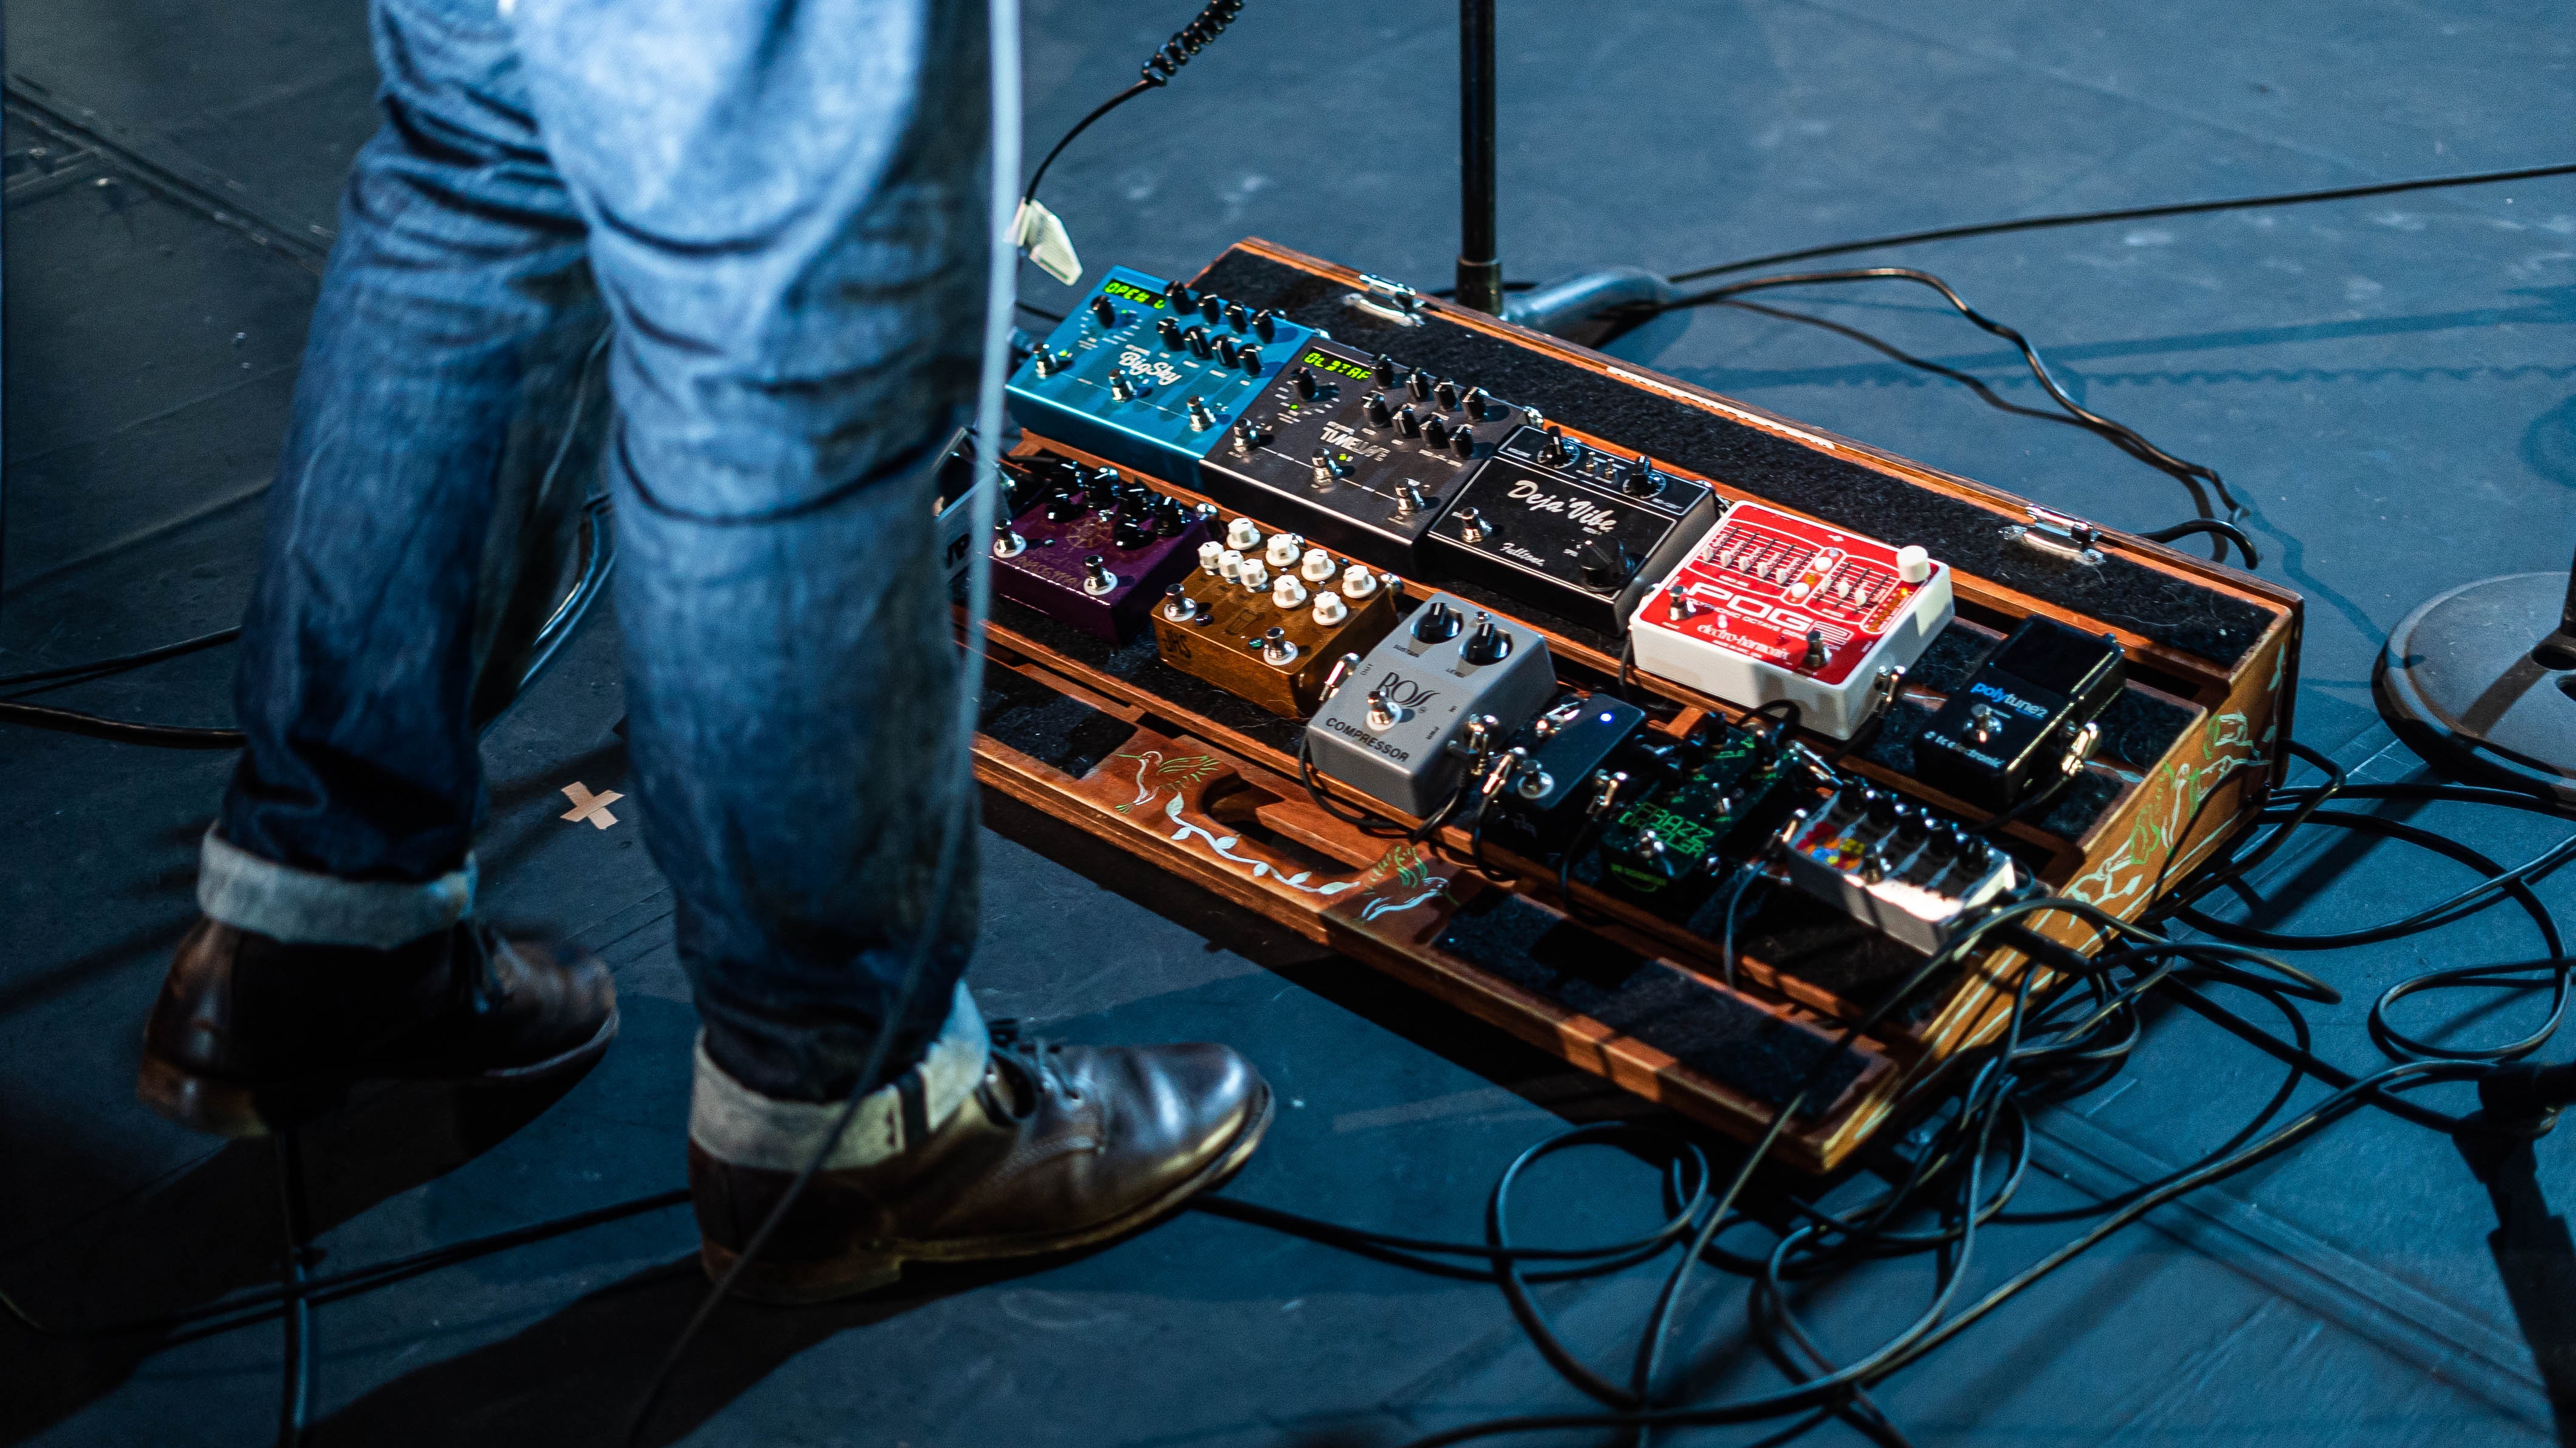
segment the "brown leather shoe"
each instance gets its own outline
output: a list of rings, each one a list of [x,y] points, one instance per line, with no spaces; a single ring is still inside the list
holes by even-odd
[[[773,1304],[822,1301],[892,1284],[906,1262],[959,1262],[1050,1253],[1104,1241],[1148,1223],[1231,1174],[1256,1148],[1272,1117],[1272,1093],[1254,1068],[1229,1048],[1210,1044],[1115,1048],[1019,1043],[998,1027],[991,1062],[982,1083],[937,1131],[891,1159],[870,1166],[818,1172],[737,1285],[738,1296]],[[706,1272],[720,1279],[795,1175],[719,1161],[692,1141],[688,1158]]]
[[[536,942],[506,940],[474,920],[392,950],[291,944],[202,918],[181,943],[147,1023],[138,1097],[154,1110],[190,1128],[233,1138],[264,1135],[336,1107],[354,1081],[373,1079],[520,1081],[583,1070],[605,1052],[619,1024],[613,982],[605,964],[584,952],[563,956]]]

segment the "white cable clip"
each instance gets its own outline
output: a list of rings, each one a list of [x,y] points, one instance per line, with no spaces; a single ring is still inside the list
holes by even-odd
[[[1022,202],[1013,222],[1013,241],[1036,265],[1063,284],[1074,285],[1081,279],[1083,268],[1062,221],[1041,203],[1029,198]]]

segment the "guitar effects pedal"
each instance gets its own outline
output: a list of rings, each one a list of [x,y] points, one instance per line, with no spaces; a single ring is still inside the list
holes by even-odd
[[[1614,634],[1624,631],[1647,586],[1671,572],[1690,546],[1708,532],[1716,517],[1716,497],[1707,483],[1663,471],[1643,456],[1631,458],[1587,446],[1552,430],[1523,425],[1504,438],[1493,459],[1474,473],[1425,542],[1426,563],[1433,577],[1455,577],[1491,587],[1564,619]]]
[[[2021,881],[2011,857],[1933,811],[1869,786],[1841,789],[1819,809],[1799,811],[1779,833],[1779,857],[1793,883],[1889,937],[1928,954],[1939,950],[1951,937],[1963,913],[2012,892]]]
[[[2090,635],[2049,617],[2034,615],[2023,620],[1958,691],[1952,694],[1914,743],[1917,779],[1987,812],[2003,811],[2082,766],[2099,734],[2094,722],[2125,685],[2125,656],[2115,637]]]
[[[1504,772],[1500,779],[1489,778],[1491,796],[1483,815],[1487,834],[1539,857],[1552,857],[1569,845],[1585,821],[1599,787],[1596,775],[1648,767],[1652,759],[1632,746],[1647,732],[1644,711],[1606,693],[1565,695],[1514,735],[1497,762]]]
[[[1421,542],[1466,480],[1528,415],[1465,382],[1441,378],[1316,337],[1289,353],[1287,368],[1251,406],[1224,441],[1203,456],[1201,490],[1224,505],[1299,529],[1318,543],[1378,568],[1419,575]]]
[[[1305,718],[1318,707],[1329,671],[1347,654],[1362,653],[1377,644],[1395,624],[1394,586],[1366,567],[1306,546],[1294,533],[1263,536],[1249,518],[1231,521],[1224,539],[1199,545],[1196,569],[1168,587],[1151,620],[1162,661],[1287,718]]]
[[[1713,719],[1705,721],[1653,769],[1631,772],[1626,803],[1615,803],[1597,844],[1600,884],[1609,892],[1675,920],[1687,916],[1733,866],[1753,856],[1799,801],[1801,770],[1768,737]]]
[[[1008,388],[1014,415],[1026,429],[1140,472],[1201,491],[1198,461],[1230,433],[1265,387],[1281,375],[1287,358],[1305,345],[1313,333],[1283,318],[1123,268],[1112,268],[1098,288],[1056,328],[1015,374]]]
[[[1182,504],[1133,481],[1122,481],[1114,470],[1066,465],[1053,491],[1018,516],[998,523],[991,543],[993,591],[1087,633],[1119,643],[1131,638],[1143,627],[1147,611],[1167,586],[1193,567],[1200,545],[1208,541],[1205,523]]]
[[[1450,748],[1488,715],[1500,731],[1512,731],[1547,705],[1558,689],[1544,637],[1522,626],[1484,613],[1447,594],[1435,594],[1357,663],[1348,667],[1338,690],[1327,697],[1305,732],[1305,752],[1315,770],[1416,818],[1428,818],[1453,798],[1467,765],[1462,752]]]
[[[1798,706],[1802,726],[1833,738],[1850,739],[1955,612],[1950,570],[1918,547],[1898,548],[1750,502],[1728,508],[1717,528],[1647,595],[1630,622],[1637,668],[1745,706],[1787,699]]]

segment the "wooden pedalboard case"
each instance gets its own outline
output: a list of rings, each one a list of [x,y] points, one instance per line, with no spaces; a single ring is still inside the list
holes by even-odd
[[[1680,1113],[1747,1140],[1812,1070],[1820,1086],[1774,1150],[1804,1171],[1834,1169],[1952,1056],[1998,1036],[2027,957],[1994,946],[1923,988],[1870,1035],[1835,1053],[1839,1024],[1863,1015],[1922,958],[1786,887],[1765,892],[1738,918],[1740,964],[1728,986],[1712,908],[1674,920],[1619,902],[1576,876],[1571,903],[1555,898],[1554,872],[1488,846],[1488,859],[1518,882],[1496,886],[1468,864],[1464,832],[1451,828],[1421,847],[1367,835],[1315,806],[1298,779],[1300,725],[1162,664],[1150,634],[1116,645],[1004,600],[990,623],[991,680],[976,765],[983,783]],[[2007,847],[2051,890],[2130,918],[2220,844],[2279,781],[2299,653],[2303,602],[2292,591],[2137,537],[2038,510],[2011,495],[1770,414],[1559,339],[1430,298],[1390,305],[1356,271],[1247,239],[1191,283],[1542,412],[1570,436],[1706,481],[1726,503],[1748,499],[1900,545],[1919,542],[1953,569],[1958,615],[1912,667],[1881,728],[1840,767],[1974,821],[1981,814],[1911,778],[1911,739],[2016,621],[2036,612],[2121,642],[2130,682],[2101,720],[2102,743],[2082,775],[2043,810],[2008,827]],[[1540,631],[1568,687],[1611,689],[1620,670],[1617,638],[1452,579],[1405,581],[1399,613],[1439,586]],[[1668,681],[1638,674],[1632,696],[1679,709],[1658,727],[1680,734],[1709,713],[1739,719],[1742,711]],[[2097,934],[2064,914],[2024,922],[2080,952],[2099,945]],[[1102,460],[1030,434],[1013,454],[1019,466],[1048,453],[1098,467]]]

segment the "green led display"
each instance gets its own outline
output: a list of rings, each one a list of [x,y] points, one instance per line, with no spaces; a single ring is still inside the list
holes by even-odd
[[[1300,360],[1304,365],[1325,371],[1365,381],[1373,380],[1374,374],[1370,367],[1326,355],[1317,350],[1310,350]]]
[[[1140,305],[1159,310],[1167,308],[1167,299],[1125,282],[1110,279],[1101,288],[1102,294],[1136,303]]]

